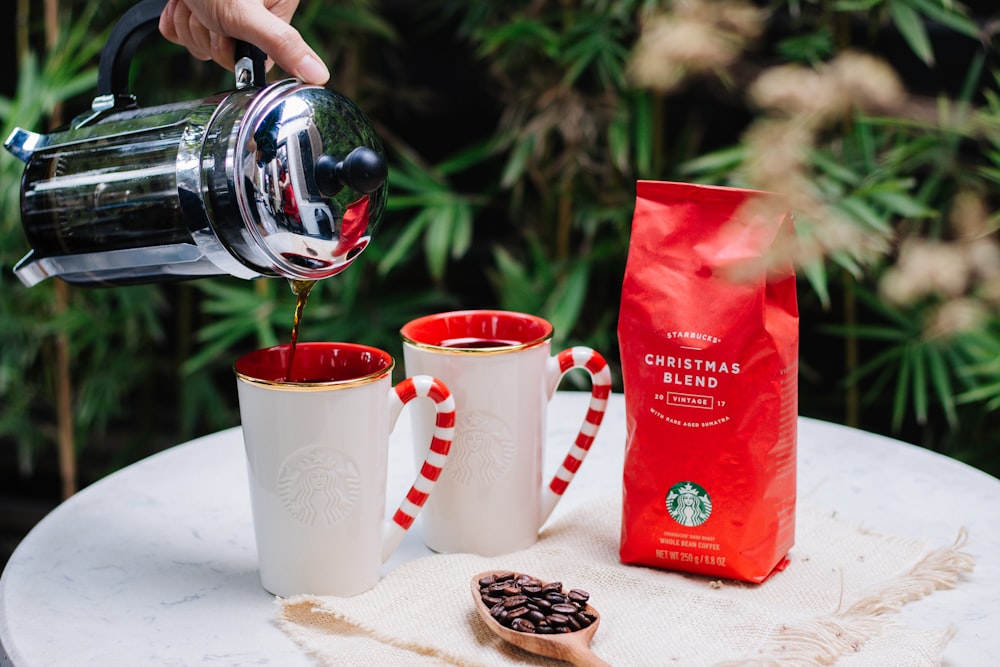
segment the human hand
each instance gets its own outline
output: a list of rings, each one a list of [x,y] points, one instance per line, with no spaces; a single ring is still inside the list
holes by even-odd
[[[211,60],[232,71],[235,67],[235,40],[245,41],[261,49],[268,57],[268,65],[277,64],[285,71],[307,83],[322,85],[329,80],[330,74],[326,66],[289,23],[300,0],[169,0],[160,16],[159,30],[166,39],[186,47],[199,60]]]

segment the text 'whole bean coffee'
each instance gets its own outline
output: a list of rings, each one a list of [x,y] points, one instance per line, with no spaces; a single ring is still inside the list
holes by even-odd
[[[562,582],[544,582],[532,576],[513,572],[500,572],[483,577],[478,581],[481,598],[490,611],[491,616],[502,625],[519,632],[542,634],[550,634],[574,632],[590,626],[597,617],[586,610],[590,593],[580,589],[563,590]]]

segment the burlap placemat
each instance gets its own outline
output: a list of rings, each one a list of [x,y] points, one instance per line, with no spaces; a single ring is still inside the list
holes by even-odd
[[[912,630],[897,623],[893,614],[903,605],[957,584],[961,573],[972,570],[975,560],[961,550],[967,538],[962,530],[954,545],[933,549],[923,542],[881,535],[836,519],[831,512],[800,506],[791,565],[759,586],[620,564],[618,558],[621,500],[616,495],[560,517],[549,525],[533,548],[494,559],[462,554],[428,556],[399,566],[370,591],[351,598],[301,596],[278,601],[278,624],[321,665],[559,665],[566,664],[528,654],[492,636],[473,609],[469,583],[473,574],[492,569],[509,569],[588,590],[603,619],[592,643],[593,651],[612,664],[628,667],[676,665],[684,667],[746,665],[904,665],[911,667],[939,664],[941,652],[952,633],[947,626],[933,632]]]

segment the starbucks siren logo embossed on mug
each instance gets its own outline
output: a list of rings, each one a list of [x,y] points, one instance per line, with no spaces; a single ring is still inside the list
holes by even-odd
[[[292,516],[306,525],[333,524],[349,514],[360,496],[361,478],[354,461],[344,453],[330,447],[314,446],[300,449],[293,453],[282,466],[278,476],[278,494],[283,504]]]
[[[467,411],[459,415],[456,426],[458,446],[453,449],[448,473],[458,482],[465,485],[491,484],[505,475],[513,462],[515,443],[512,432],[500,418],[482,411]]]

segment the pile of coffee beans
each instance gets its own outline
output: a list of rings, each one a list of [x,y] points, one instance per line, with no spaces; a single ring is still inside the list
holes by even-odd
[[[511,572],[499,572],[482,577],[478,582],[481,598],[489,609],[491,616],[504,626],[520,632],[543,634],[567,633],[580,630],[592,624],[597,617],[586,610],[589,593],[580,589],[563,590],[562,582],[544,582],[532,576]]]

